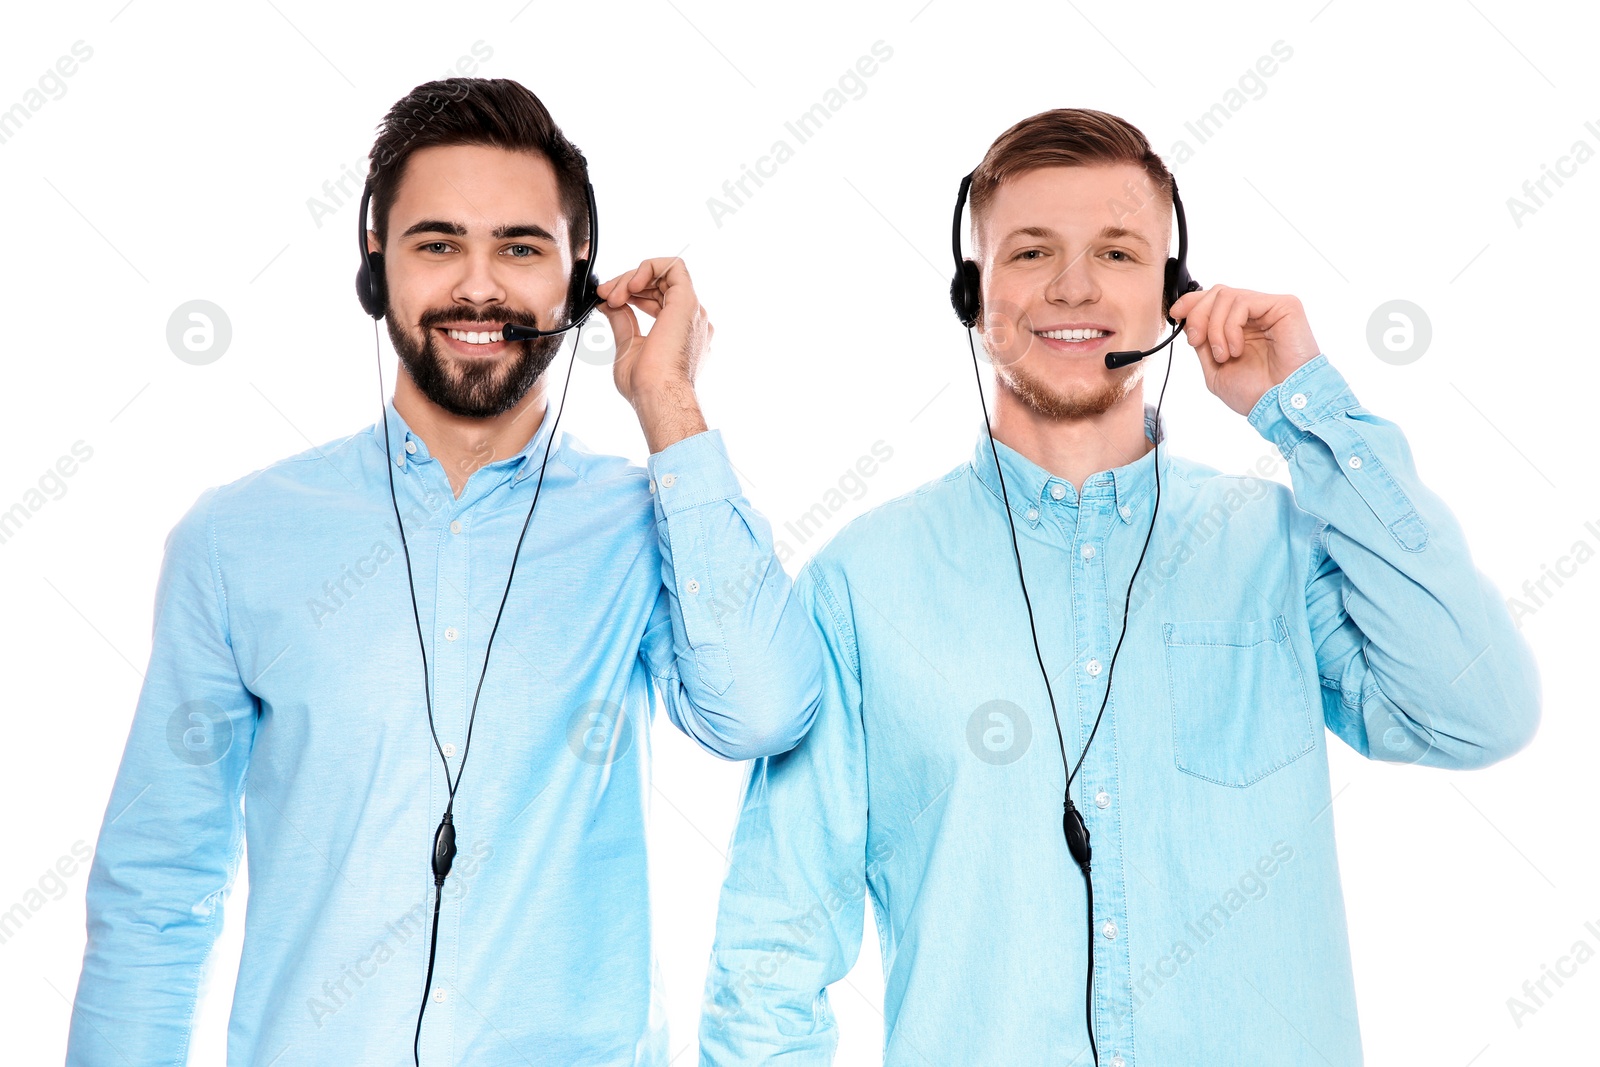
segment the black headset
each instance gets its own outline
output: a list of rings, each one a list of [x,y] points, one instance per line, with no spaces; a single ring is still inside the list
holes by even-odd
[[[425,640],[421,629],[407,542],[394,491],[394,462],[389,443],[386,398],[383,394],[381,355],[378,361],[384,428],[384,442],[392,504],[403,547],[424,674],[424,688],[430,732],[445,770],[449,800],[433,839],[431,861],[435,890],[427,970],[414,1039],[414,1063],[420,1065],[420,1034],[434,970],[443,887],[456,855],[453,803],[469,752],[477,706],[492,645],[510,590],[516,563],[538,500],[549,455],[567,395],[577,345],[569,364],[561,401],[546,444],[533,498],[514,552],[504,594],[486,648],[483,670],[475,693],[459,767],[453,778],[434,725]],[[597,219],[592,184],[584,180],[589,226],[589,256],[575,260],[568,285],[567,325],[547,330],[505,322],[501,332],[507,342],[561,334],[581,324],[600,302],[597,290],[598,280],[591,267],[598,248]],[[377,321],[387,313],[387,289],[382,252],[369,252],[367,237],[367,213],[373,186],[369,177],[361,201],[358,233],[362,262],[357,275],[357,293],[362,307],[374,320],[375,356],[378,352]]]
[[[1026,586],[1015,527],[989,420],[972,334],[981,310],[980,273],[977,264],[961,254],[961,221],[975,171],[963,177],[953,215],[952,244],[956,266],[950,289],[951,304],[967,332],[984,418],[1010,532],[1019,581],[1027,608],[1036,657],[1047,690],[1066,779],[1064,794],[1063,830],[1071,856],[1083,875],[1087,898],[1088,930],[1088,966],[1085,997],[1085,1020],[1094,1062],[1099,1065],[1093,1021],[1094,949],[1094,924],[1090,834],[1071,797],[1071,785],[1091,745],[1108,702],[1117,656],[1125,636],[1132,589],[1153,533],[1160,496],[1159,452],[1153,459],[1155,474],[1155,498],[1149,530],[1129,583],[1124,608],[1122,629],[1107,672],[1105,696],[1076,766],[1070,767],[1049,676],[1042,659],[1031,603]],[[1173,343],[1185,320],[1173,321],[1169,309],[1183,294],[1201,289],[1187,269],[1187,226],[1175,179],[1171,182],[1171,196],[1176,217],[1179,241],[1177,257],[1166,259],[1164,275],[1163,313],[1173,332],[1152,350],[1110,352],[1104,357],[1108,370],[1129,365]],[[1156,449],[1161,435],[1160,409],[1171,367],[1170,357],[1156,408]]]
[[[591,267],[598,245],[596,208],[592,184],[585,179],[585,192],[589,225],[589,256],[575,260],[569,281],[566,309],[569,325],[551,330],[539,330],[514,324],[506,324],[506,340],[519,340],[561,333],[580,322],[599,302],[597,291],[599,280]],[[368,206],[372,193],[372,183],[369,177],[363,191],[358,220],[358,238],[362,261],[356,277],[357,296],[363,309],[375,320],[383,318],[387,310],[387,287],[383,252],[369,251],[367,235]]]
[[[976,325],[981,309],[980,274],[976,263],[961,253],[961,221],[975,171],[962,178],[952,225],[952,245],[956,268],[951,284],[950,293],[952,305],[960,322],[970,328]],[[1176,218],[1178,235],[1178,254],[1165,260],[1163,312],[1169,325],[1178,326],[1170,316],[1170,306],[1186,293],[1201,289],[1200,284],[1190,275],[1187,265],[1187,229],[1185,213],[1175,179],[1171,180],[1171,197]],[[1107,355],[1107,367],[1113,369],[1137,361],[1125,358],[1112,362],[1112,357],[1126,357],[1133,354],[1128,352],[1114,352]],[[1163,345],[1140,354],[1138,358],[1153,354]]]

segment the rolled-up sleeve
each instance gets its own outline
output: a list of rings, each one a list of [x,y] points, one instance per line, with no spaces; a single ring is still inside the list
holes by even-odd
[[[1460,525],[1443,501],[1422,484],[1400,427],[1361,407],[1341,375],[1321,353],[1261,396],[1248,421],[1279,449],[1289,466],[1296,505],[1303,511],[1308,621],[1315,647],[1324,716],[1327,726],[1360,753],[1372,759],[1459,768],[1480,767],[1507,757],[1530,743],[1540,719],[1541,688],[1537,663],[1496,588],[1474,565]]]
[[[688,437],[650,456],[648,466],[660,547],[662,590],[640,647],[672,722],[707,750],[728,759],[748,759],[793,749],[810,726],[820,701],[822,669],[820,638],[793,594],[793,584],[776,556],[770,525],[748,502],[723,447],[720,431],[713,429]]]

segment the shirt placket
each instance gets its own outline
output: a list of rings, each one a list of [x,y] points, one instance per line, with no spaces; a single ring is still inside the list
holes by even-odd
[[[475,660],[471,650],[471,553],[470,534],[477,512],[482,511],[482,493],[469,488],[459,498],[449,497],[447,506],[422,534],[436,544],[435,608],[430,645],[434,719],[439,749],[430,752],[432,791],[431,817],[436,821],[449,801],[449,788],[439,756],[441,750],[453,778],[461,774],[473,691],[482,665],[480,652]],[[442,897],[434,976],[424,1020],[424,1062],[454,1063],[453,1041],[461,913],[449,878]],[[482,837],[482,828],[472,826],[471,785],[458,792],[455,815],[459,849]]]
[[[1104,1067],[1124,1067],[1133,1060],[1130,975],[1115,707],[1110,701],[1073,785],[1074,799],[1090,831],[1092,847],[1095,1041]],[[1111,658],[1118,634],[1111,631],[1110,598],[1122,599],[1106,571],[1106,545],[1110,532],[1121,525],[1110,474],[1098,474],[1085,483],[1069,548],[1072,568],[1074,647],[1080,651],[1075,666],[1080,745],[1090,736],[1110,678]]]

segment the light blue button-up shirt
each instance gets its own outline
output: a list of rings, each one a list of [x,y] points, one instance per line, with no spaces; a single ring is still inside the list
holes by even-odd
[[[1134,592],[1108,708],[1072,790],[1093,838],[1094,1026],[1102,1067],[1244,1064],[1349,1067],[1362,1059],[1335,844],[1325,728],[1368,758],[1459,768],[1483,766],[1522,748],[1536,728],[1541,694],[1536,665],[1494,587],[1475,569],[1456,518],[1419,480],[1401,429],[1358,405],[1342,375],[1320,354],[1262,397],[1248,420],[1287,462],[1293,486],[1221,473],[1162,448],[1158,522]],[[1087,929],[1084,882],[1062,838],[1064,771],[1023,603],[989,443],[981,430],[972,461],[850,523],[804,568],[796,585],[823,633],[829,661],[817,723],[796,750],[753,763],[720,908],[701,1031],[703,1065],[827,1065],[838,1040],[825,989],[849,972],[862,940],[864,895],[875,907],[886,985],[883,1010],[887,1067],[1031,1067],[1091,1063],[1084,1015]],[[1038,628],[1070,759],[1076,762],[1103,698],[1130,577],[1152,518],[1155,452],[1073,486],[997,442]],[[1147,405],[1146,437],[1158,433]]]
[[[183,1064],[206,956],[222,924],[224,901],[248,842],[249,905],[227,1043],[230,1067],[409,1065],[425,970],[433,889],[428,857],[448,788],[427,722],[420,650],[393,507],[381,424],[202,493],[169,536],[157,593],[151,658],[88,880],[88,941],[71,1024],[68,1065]],[[422,1064],[666,1066],[666,1035],[651,942],[645,823],[653,697],[658,691],[672,722],[709,751],[733,760],[784,751],[803,735],[819,702],[823,659],[815,631],[773,554],[769,524],[746,502],[714,429],[652,454],[646,471],[558,436],[494,642],[455,812],[459,854],[444,891],[435,976],[421,1041]],[[405,520],[439,738],[454,774],[460,768],[473,696],[551,430],[548,416],[521,452],[478,468],[455,498],[443,468],[389,402],[388,421],[398,506]]]

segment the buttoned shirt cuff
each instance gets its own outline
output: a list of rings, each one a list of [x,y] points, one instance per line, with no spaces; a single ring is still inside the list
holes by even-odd
[[[1282,456],[1287,460],[1297,446],[1309,436],[1311,425],[1351,410],[1359,405],[1345,379],[1324,354],[1319,353],[1261,396],[1248,415],[1248,420],[1264,438],[1276,445]]]
[[[709,429],[680,440],[648,457],[649,488],[654,500],[658,520],[713,501],[728,500],[742,496],[743,491],[725,451],[719,429]]]

